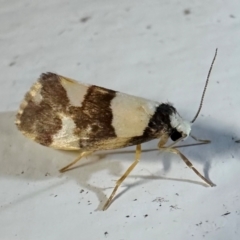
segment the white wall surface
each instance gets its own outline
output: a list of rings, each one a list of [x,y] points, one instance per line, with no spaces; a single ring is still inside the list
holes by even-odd
[[[128,1],[66,0],[39,1],[21,0],[0,0],[0,140],[0,240],[17,239],[51,239],[99,239],[127,240],[138,239],[175,239],[240,239],[240,145],[234,141],[240,138],[240,70],[240,1],[194,0],[177,1],[137,0]],[[116,181],[134,159],[134,147],[115,151],[98,153],[81,161],[76,169],[62,174],[57,171],[76,157],[77,153],[59,151],[41,146],[24,137],[14,126],[14,116],[25,93],[42,72],[52,71],[90,84],[94,84],[158,101],[171,101],[185,119],[191,120],[197,111],[206,77],[216,46],[219,51],[213,70],[201,114],[192,127],[192,134],[203,139],[210,139],[212,144],[185,148],[180,149],[193,163],[197,169],[218,186],[212,188],[208,187],[174,154],[161,153],[157,151],[143,152],[140,163],[121,186],[113,203],[106,212],[101,210]],[[157,140],[142,145],[144,150],[156,148]]]

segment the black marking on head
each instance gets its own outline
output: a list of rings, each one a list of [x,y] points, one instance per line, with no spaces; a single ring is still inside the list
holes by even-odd
[[[131,138],[129,142],[129,146],[139,144],[153,139],[158,138],[163,135],[169,135],[169,137],[172,133],[173,129],[170,122],[170,115],[175,114],[176,110],[172,105],[163,103],[157,107],[155,112],[144,131],[143,135],[136,137]]]
[[[175,141],[181,138],[182,137],[182,133],[178,132],[177,129],[173,129],[172,133],[171,133],[170,137],[172,141]]]

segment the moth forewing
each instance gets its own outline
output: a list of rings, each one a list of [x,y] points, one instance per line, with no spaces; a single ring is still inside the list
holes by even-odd
[[[192,165],[190,161],[178,150],[171,145],[167,147],[165,145],[170,137],[176,143],[189,135],[191,130],[191,124],[183,119],[172,105],[168,103],[160,103],[97,86],[84,84],[68,78],[52,73],[41,74],[39,79],[26,94],[18,112],[16,118],[16,124],[18,128],[24,135],[41,144],[49,147],[66,150],[76,150],[80,151],[79,157],[59,171],[63,172],[66,171],[74,164],[82,158],[99,150],[105,150],[121,148],[136,145],[136,153],[135,160],[119,180],[104,207],[104,210],[108,208],[119,186],[130,173],[139,161],[141,152],[141,144],[156,138],[160,139],[158,146],[162,150],[172,152],[179,155],[186,164],[200,177],[207,183],[212,186],[212,183],[201,175]],[[211,66],[206,83],[207,85],[212,66]],[[202,105],[203,97],[202,98],[198,114]],[[203,95],[205,94],[206,86]]]
[[[151,140],[162,134],[161,131],[167,131],[169,123],[167,119],[157,119],[161,126],[151,126],[151,124],[157,124],[155,120],[150,122],[151,118],[156,119],[158,115],[157,111],[164,110],[163,114],[168,114],[168,112],[175,112],[175,110],[171,105],[165,104],[160,104],[156,102],[107,89],[101,87],[83,84],[62,76],[52,73],[48,73],[42,75],[26,95],[24,100],[17,115],[16,124],[19,130],[26,136],[43,145],[59,149],[68,150],[105,150],[125,147]]]

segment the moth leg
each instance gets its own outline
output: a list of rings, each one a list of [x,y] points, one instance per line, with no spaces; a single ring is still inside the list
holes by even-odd
[[[206,144],[211,142],[211,140],[205,140],[199,139],[196,137],[190,134],[190,135],[194,140],[198,142],[205,143]]]
[[[85,152],[81,152],[77,158],[72,162],[58,171],[62,172],[60,173],[62,173],[69,170],[69,166],[70,167],[75,164],[84,157],[85,157],[93,153],[93,151],[83,151]]]
[[[190,135],[194,140],[198,142],[198,143],[185,144],[183,145],[173,146],[175,145],[179,142],[183,140],[184,138],[185,137],[180,138],[176,141],[172,143],[168,146],[165,147],[164,145],[165,145],[168,139],[168,135],[167,135],[163,137],[167,139],[166,140],[166,142],[164,142],[165,139],[163,139],[161,138],[160,142],[158,144],[158,148],[161,149],[175,148],[184,147],[200,145],[211,143],[211,141],[209,140],[205,140],[199,139],[192,135]]]
[[[210,143],[210,141],[208,142],[201,142],[197,143],[187,144],[175,146],[171,147],[173,148],[177,148],[186,147],[195,146],[202,145]],[[208,141],[207,139],[206,141]]]
[[[204,181],[209,185],[212,187],[215,186],[215,185],[199,173],[199,172],[188,159],[188,158],[183,155],[178,149],[174,148],[168,148],[170,149],[166,149],[166,150],[176,154],[180,156],[182,160],[186,163],[186,165],[190,168]]]
[[[106,210],[109,206],[114,196],[115,195],[118,188],[130,173],[138,163],[140,159],[141,153],[141,146],[140,144],[136,146],[135,160],[127,170],[122,176],[121,179],[120,177],[116,183],[116,185],[113,190],[112,193],[105,204],[103,208],[103,210]]]
[[[163,148],[167,142],[169,137],[168,135],[163,135],[160,140],[158,144],[158,148]]]

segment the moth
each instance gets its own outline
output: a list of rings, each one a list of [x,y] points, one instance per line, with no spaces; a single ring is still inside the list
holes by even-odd
[[[158,146],[159,150],[172,152],[179,155],[184,162],[204,181],[211,186],[215,185],[207,179],[196,170],[191,163],[174,145],[190,135],[192,137],[203,144],[208,143],[208,140],[200,140],[191,135],[191,125],[197,118],[201,109],[205,93],[211,72],[217,53],[217,48],[208,73],[200,105],[197,114],[191,122],[185,121],[171,104],[167,103],[160,103],[97,86],[84,84],[63,76],[52,73],[48,73],[42,74],[38,80],[26,94],[24,99],[16,116],[16,124],[18,129],[27,137],[44,146],[65,150],[76,150],[80,152],[77,158],[59,171],[64,172],[68,170],[81,159],[99,150],[105,150],[116,149],[136,145],[135,160],[117,182],[103,209],[107,209],[116,193],[117,189],[138,163],[140,158],[141,150],[141,144],[154,139],[160,139]],[[173,143],[168,146],[165,145],[170,137]]]

